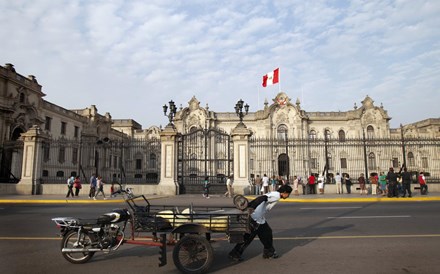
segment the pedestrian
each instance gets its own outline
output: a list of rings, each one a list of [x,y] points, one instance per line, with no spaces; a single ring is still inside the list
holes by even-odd
[[[427,186],[424,174],[424,172],[420,172],[418,179],[420,187],[420,191],[421,195],[427,195],[428,190],[428,186]]]
[[[337,194],[343,194],[342,183],[342,177],[339,172],[337,172],[335,177],[335,181]]]
[[[386,176],[382,170],[380,173],[379,179],[380,189],[382,193],[382,197],[383,196],[387,195],[387,185]]]
[[[293,179],[293,187],[294,195],[297,196],[299,195],[298,188],[299,181],[297,176],[294,176]]]
[[[322,176],[318,176],[318,186],[319,194],[324,194],[324,188],[325,180],[324,175],[320,175]]]
[[[313,173],[311,173],[308,179],[309,190],[309,194],[316,194],[315,181],[315,177]]]
[[[402,184],[402,197],[406,197],[407,192],[408,194],[408,198],[412,197],[411,186],[411,173],[407,171],[407,169],[405,166],[402,173],[401,172]]]
[[[234,196],[233,187],[233,174],[231,174],[228,178],[226,182],[227,192],[226,190],[225,196],[228,197],[232,198]]]
[[[257,175],[255,181],[255,190],[254,194],[256,195],[260,195],[261,191],[262,184],[262,180],[260,176],[261,175]]]
[[[74,182],[75,193],[75,197],[78,197],[81,187],[82,189],[81,179],[80,181],[80,176],[76,176]]]
[[[352,182],[349,176],[349,174],[345,174],[344,179],[345,184],[346,188],[347,194],[351,194],[351,190]]]
[[[358,177],[358,181],[360,188],[360,195],[363,195],[365,193],[367,196],[368,194],[368,192],[366,188],[366,181],[363,173],[361,173],[359,179]]]
[[[97,191],[94,197],[94,200],[96,200],[96,199],[100,192],[101,194],[102,192],[102,196],[104,197],[104,200],[108,200],[107,199],[104,192],[104,186],[105,184],[102,178],[102,176],[98,176],[97,181]]]
[[[90,184],[89,197],[90,199],[94,197],[96,193],[97,181],[97,179],[95,175],[96,174],[92,174],[92,175],[90,179]]]
[[[203,184],[204,191],[203,196],[204,197],[208,199],[210,198],[209,195],[209,191],[210,185],[209,178],[210,177],[206,176],[204,181]]]
[[[272,258],[274,259],[279,257],[273,246],[273,239],[272,230],[268,223],[267,223],[265,215],[267,211],[271,210],[274,206],[281,198],[284,199],[288,198],[292,191],[292,188],[288,185],[283,185],[276,191],[270,192],[264,195],[257,197],[249,203],[248,207],[250,214],[250,233],[246,233],[244,236],[244,242],[236,244],[236,245],[229,254],[229,258],[236,261],[241,261],[244,250],[250,245],[257,234],[264,247],[263,252],[263,258],[268,259]]]
[[[399,197],[398,195],[397,182],[398,176],[394,171],[393,167],[390,167],[386,177],[387,183],[388,181],[388,197]]]
[[[275,175],[273,175],[271,181],[271,187],[270,192],[278,190],[277,189],[277,180]]]
[[[370,179],[371,185],[371,194],[373,195],[377,195],[378,179],[377,174],[375,173],[371,173],[370,176],[369,181]]]
[[[270,181],[266,174],[264,174],[262,180],[262,187],[263,193],[261,194],[265,194],[269,192],[269,181]]]
[[[75,178],[76,177],[72,176],[67,179],[67,183],[68,191],[66,195],[66,198],[70,197],[68,196],[74,197],[73,189]]]

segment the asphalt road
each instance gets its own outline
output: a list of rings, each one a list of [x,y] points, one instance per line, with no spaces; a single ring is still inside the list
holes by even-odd
[[[440,273],[438,258],[440,242],[440,202],[394,203],[279,203],[268,215],[268,221],[273,230],[276,248],[281,257],[275,260],[265,260],[261,258],[262,247],[257,238],[244,253],[244,261],[239,263],[230,262],[226,255],[233,246],[222,238],[217,238],[212,244],[214,251],[214,263],[210,273],[377,273]],[[0,204],[0,273],[7,273],[179,273],[174,266],[171,255],[172,247],[168,247],[168,265],[158,268],[158,248],[132,245],[124,245],[117,251],[108,255],[96,254],[91,261],[82,265],[75,265],[65,261],[60,252],[60,238],[56,237],[57,230],[50,218],[65,216],[94,217],[121,205],[115,204]],[[165,199],[158,199],[155,204],[171,203]],[[217,205],[224,203],[217,201]],[[172,203],[179,204],[177,200]]]

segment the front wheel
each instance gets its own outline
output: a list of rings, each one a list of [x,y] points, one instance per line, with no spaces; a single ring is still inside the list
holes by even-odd
[[[91,237],[87,234],[82,232],[74,231],[70,231],[63,237],[61,245],[61,249],[65,248],[68,249],[87,249],[92,248],[92,241]],[[63,257],[68,261],[75,264],[81,264],[86,262],[90,260],[93,256],[95,252],[62,252]]]
[[[209,242],[206,238],[199,235],[190,234],[185,236],[179,240],[174,248],[173,253],[173,261],[175,265],[181,272],[186,273],[204,273],[211,267],[213,260],[213,251],[211,246]]]

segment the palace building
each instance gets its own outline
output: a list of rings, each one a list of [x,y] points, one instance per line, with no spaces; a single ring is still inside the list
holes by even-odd
[[[121,120],[113,119],[110,113],[99,114],[96,105],[77,110],[67,109],[44,100],[45,95],[35,76],[24,76],[17,73],[12,63],[0,67],[0,188],[10,193],[64,193],[66,177],[79,174],[86,183],[93,173],[101,175],[109,183],[129,184],[141,192],[174,194],[187,193],[200,193],[202,180],[208,176],[213,186],[212,191],[224,194],[225,177],[233,174],[237,193],[247,193],[256,175],[281,176],[290,180],[294,175],[304,177],[313,174],[333,174],[337,172],[349,174],[354,180],[362,173],[367,174],[387,172],[389,167],[400,168],[404,165],[415,174],[421,171],[427,172],[428,183],[440,183],[440,118],[432,118],[390,129],[390,117],[384,107],[375,105],[373,98],[367,96],[350,110],[334,112],[309,112],[302,108],[300,100],[292,101],[287,92],[279,92],[270,103],[266,101],[262,109],[249,112],[243,101],[237,102],[236,112],[217,112],[201,106],[196,97],[190,99],[187,106],[164,108],[164,112],[169,114],[170,124],[164,128],[155,126],[145,129],[133,119]]]

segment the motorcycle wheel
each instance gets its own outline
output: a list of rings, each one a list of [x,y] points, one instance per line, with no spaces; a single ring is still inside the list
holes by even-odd
[[[244,211],[248,206],[249,202],[246,197],[245,197],[242,195],[237,195],[233,197],[233,202],[237,209]]]
[[[213,251],[212,247],[209,242],[206,238],[199,235],[191,234],[185,236],[178,241],[174,248],[173,253],[173,261],[175,265],[181,272],[186,273],[190,273],[195,274],[205,273],[211,267],[213,260]]]
[[[78,231],[70,231],[63,237],[61,245],[61,249],[66,248],[91,248],[93,240],[89,235],[81,232],[78,239]],[[75,264],[80,264],[85,263],[90,260],[93,256],[95,252],[82,252],[64,253],[62,252],[63,257],[68,261]]]

